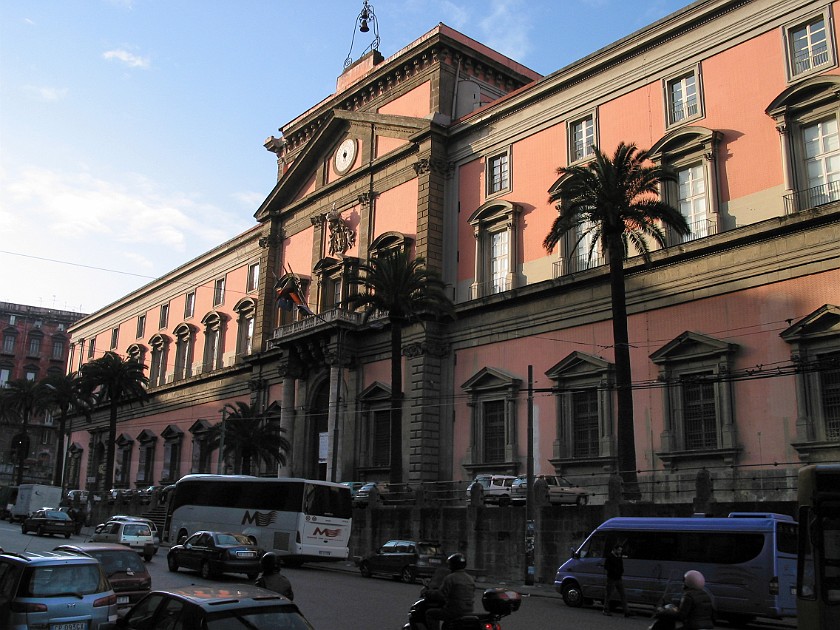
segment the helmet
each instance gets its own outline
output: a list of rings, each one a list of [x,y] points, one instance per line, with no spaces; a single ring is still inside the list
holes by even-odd
[[[690,570],[684,574],[684,581],[685,585],[691,588],[698,589],[703,589],[705,583],[705,579],[702,573],[698,571],[694,570]]]
[[[263,572],[268,573],[273,573],[277,571],[281,565],[280,558],[274,552],[267,552],[261,558],[260,562]]]
[[[459,553],[454,553],[448,557],[447,562],[448,566],[451,571],[461,570],[466,568],[467,563],[466,559],[463,554]]]

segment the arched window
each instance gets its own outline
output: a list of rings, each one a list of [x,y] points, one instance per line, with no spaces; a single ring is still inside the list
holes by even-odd
[[[192,435],[192,444],[191,473],[208,473],[212,472],[211,470],[213,446],[211,438],[211,423],[205,419],[199,419],[191,426],[189,430]]]
[[[517,267],[519,263],[517,248],[518,220],[521,210],[519,206],[507,201],[498,199],[487,202],[474,211],[467,221],[473,227],[476,245],[474,281],[471,287],[471,300],[506,291],[517,286]]]
[[[132,344],[127,348],[126,353],[129,358],[142,364],[145,362],[146,348],[143,344]]]
[[[148,341],[151,348],[151,360],[149,382],[150,387],[164,385],[166,381],[168,350],[170,340],[167,336],[160,334],[156,334]]]
[[[134,440],[126,433],[121,433],[116,440],[116,449],[114,479],[114,486],[117,488],[128,488],[130,485],[130,473],[132,454],[134,444]]]
[[[173,332],[175,339],[175,359],[174,380],[179,381],[192,375],[192,363],[194,351],[195,331],[195,327],[185,323],[181,323]]]
[[[154,484],[155,445],[158,437],[151,431],[145,428],[137,437],[137,441],[139,445],[138,466],[136,480],[138,484],[146,484],[150,485]]]
[[[250,297],[239,301],[234,308],[234,311],[237,315],[237,321],[236,356],[238,361],[242,357],[252,354],[254,350],[253,346],[254,340],[256,308],[256,301]]]
[[[202,372],[209,372],[223,367],[224,339],[226,316],[215,311],[213,311],[204,316],[201,322],[204,327],[204,335],[205,339],[202,366]]]
[[[161,474],[161,483],[167,484],[176,482],[181,476],[181,457],[183,437],[184,434],[182,429],[176,425],[170,424],[162,431],[161,436],[164,440],[164,447],[163,466]]]
[[[328,257],[323,258],[315,265],[314,272],[318,279],[318,299],[319,311],[323,312],[338,307],[346,293],[351,278],[356,276],[358,265],[358,258],[348,256],[340,259]]]

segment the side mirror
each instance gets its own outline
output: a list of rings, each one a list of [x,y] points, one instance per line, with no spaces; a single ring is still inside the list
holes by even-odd
[[[184,545],[185,549],[190,549],[192,548],[192,544],[186,544]]]
[[[186,540],[186,536],[180,536],[182,537],[178,538],[177,544],[182,545],[184,544]]]
[[[573,547],[570,547],[570,557],[574,559],[580,559],[580,555],[578,551]]]

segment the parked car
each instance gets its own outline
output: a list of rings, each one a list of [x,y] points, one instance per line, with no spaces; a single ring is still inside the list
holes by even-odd
[[[151,560],[155,553],[155,541],[149,524],[144,522],[131,520],[113,520],[108,522],[98,531],[91,536],[91,542],[109,542],[128,546],[141,555],[147,562]]]
[[[123,515],[113,515],[107,520],[112,521],[121,521],[125,522],[129,521],[140,522],[147,524],[151,530],[154,539],[155,553],[159,550],[160,542],[160,538],[159,531],[155,522],[150,519],[141,516]],[[94,529],[94,533],[100,533],[107,523],[98,524]]]
[[[128,488],[120,488],[122,489],[113,488],[108,492],[107,499],[108,503],[112,504],[118,501],[123,502],[128,502],[135,496],[136,492],[134,489]]]
[[[351,492],[351,497],[355,497],[359,489],[361,489],[365,484],[365,482],[359,482],[348,481],[340,483],[349,487]]]
[[[88,500],[89,496],[89,492],[85,490],[74,489],[67,492],[66,499],[72,504],[77,503],[84,506]]]
[[[176,571],[180,568],[197,570],[205,580],[223,573],[244,573],[250,581],[256,579],[261,569],[260,562],[263,552],[249,537],[239,533],[208,531],[198,531],[188,538],[171,547],[167,555],[167,562],[170,571]]]
[[[562,504],[587,505],[589,496],[588,491],[584,488],[572,483],[563,476],[555,475],[538,475],[534,477],[545,480],[548,498],[548,502],[552,504]],[[520,475],[513,483],[511,489],[511,498],[514,503],[525,503],[527,498],[527,475]]]
[[[366,507],[369,503],[370,494],[372,489],[376,488],[379,494],[380,502],[386,505],[409,504],[414,502],[414,490],[407,484],[392,484],[385,482],[375,481],[366,483],[358,490],[353,498],[353,503],[354,507]]]
[[[220,586],[202,585],[200,589],[193,586],[156,591],[150,593],[117,622],[117,629],[150,630],[175,627],[181,630],[203,630],[215,628],[281,628],[291,630],[314,630],[313,626],[304,618],[295,604],[275,592],[249,585],[236,584],[234,589],[229,585]],[[173,615],[177,615],[177,626],[173,625]]]
[[[35,511],[31,516],[25,518],[22,522],[21,529],[23,534],[33,531],[39,536],[47,534],[60,534],[68,538],[75,532],[75,523],[71,517],[67,513],[60,511],[56,508],[43,508]]]
[[[398,578],[407,583],[412,583],[418,578],[430,578],[436,569],[446,564],[446,556],[438,543],[422,541],[389,540],[375,552],[366,555],[357,562],[362,576],[367,577],[377,574]]]
[[[511,475],[497,474],[481,474],[476,476],[474,480],[467,488],[466,492],[467,502],[470,504],[474,487],[477,485],[481,487],[483,492],[483,499],[485,504],[497,504],[500,506],[508,506],[511,502],[511,487],[516,477]]]
[[[24,551],[19,553],[0,553],[0,572],[2,587],[2,595],[0,609],[0,627],[10,630],[25,630],[29,628],[82,628],[86,630],[104,630],[112,627],[117,618],[117,598],[99,562],[95,559],[74,553],[53,551],[37,552]]]
[[[157,486],[153,485],[145,488],[139,489],[135,492],[138,499],[141,504],[147,504],[151,503],[154,496],[160,492],[165,486]]]
[[[99,561],[117,597],[117,607],[127,607],[136,603],[151,591],[152,579],[146,567],[136,552],[122,545],[110,543],[102,543],[88,542],[86,543],[64,544],[55,548],[55,551],[64,551],[92,557]]]

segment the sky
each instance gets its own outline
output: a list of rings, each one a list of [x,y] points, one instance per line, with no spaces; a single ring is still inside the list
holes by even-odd
[[[262,146],[278,129],[331,94],[348,58],[355,62],[372,44],[373,29],[365,35],[356,29],[363,0],[0,0],[0,301],[91,314],[255,225],[254,213],[276,183],[276,157]],[[442,22],[545,76],[690,4],[688,0],[369,0],[378,25],[381,54],[389,57]]]

